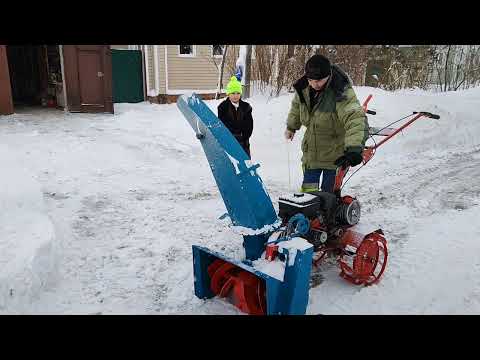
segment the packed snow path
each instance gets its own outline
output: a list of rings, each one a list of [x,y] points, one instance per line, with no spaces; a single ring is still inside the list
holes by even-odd
[[[58,270],[55,281],[32,298],[27,313],[125,314],[239,314],[236,309],[220,300],[201,301],[193,295],[191,244],[204,245],[238,258],[242,254],[241,236],[232,232],[227,221],[217,219],[225,210],[200,144],[175,105],[142,104],[116,104],[116,115],[67,114],[48,110],[0,117],[0,141],[16,151],[22,162],[43,186],[43,196],[56,233]],[[480,210],[480,126],[475,112],[480,102],[480,89],[444,94],[417,92],[390,93],[371,88],[355,88],[361,100],[371,93],[375,94],[370,106],[379,114],[368,118],[371,126],[385,125],[413,111],[430,111],[442,115],[440,120],[420,120],[381,148],[370,163],[349,180],[344,191],[358,197],[362,206],[361,223],[384,230],[389,246],[390,257],[385,275],[379,284],[365,288],[354,287],[338,277],[338,268],[327,263],[316,276],[316,286],[311,289],[308,314],[412,313],[480,313],[480,224],[477,220]],[[250,100],[254,110],[255,127],[252,142],[253,160],[261,164],[260,173],[275,205],[279,196],[297,189],[301,180],[299,162],[301,133],[288,145],[283,139],[284,124],[292,93],[268,101],[259,95]],[[26,312],[17,308],[9,308],[7,313]],[[214,110],[219,101],[208,101]]]

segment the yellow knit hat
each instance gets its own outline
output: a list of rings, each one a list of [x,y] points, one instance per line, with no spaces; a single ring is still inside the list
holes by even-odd
[[[242,94],[242,86],[235,76],[232,76],[226,88],[226,94],[229,95],[233,93],[237,93]]]

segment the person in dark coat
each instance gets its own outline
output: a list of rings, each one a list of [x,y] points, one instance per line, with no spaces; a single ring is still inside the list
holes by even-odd
[[[218,105],[218,117],[234,136],[250,158],[250,145],[249,140],[253,131],[253,127],[252,108],[250,104],[242,100],[241,101],[242,86],[235,76],[232,76],[227,86],[226,90],[227,98]]]

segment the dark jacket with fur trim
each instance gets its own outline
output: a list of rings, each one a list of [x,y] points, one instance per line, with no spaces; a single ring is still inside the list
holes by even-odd
[[[250,155],[249,146],[249,138],[251,137],[253,130],[253,126],[252,107],[246,102],[240,99],[238,109],[236,109],[228,98],[222,102],[217,106],[218,113],[218,117],[230,131],[244,149],[248,155]]]
[[[354,92],[351,81],[347,74],[337,66],[333,65],[330,79],[316,104],[311,109],[310,104],[310,93],[307,79],[305,76],[299,79],[293,86],[296,92],[293,99],[287,121],[287,129],[294,131],[299,130],[302,125],[307,128],[302,142],[302,162],[305,168],[314,169],[322,168],[329,169],[335,169],[334,161],[346,151],[362,152],[368,135],[369,127],[365,113]]]

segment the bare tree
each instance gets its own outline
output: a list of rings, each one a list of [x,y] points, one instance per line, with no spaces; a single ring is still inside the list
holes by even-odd
[[[247,45],[247,49],[245,63],[245,82],[243,96],[246,99],[250,97],[250,93],[251,71],[251,61],[252,45]]]
[[[447,49],[448,49],[447,52],[445,61],[444,72],[444,91],[447,91],[448,79],[449,70],[448,72],[449,63],[449,58],[452,46],[448,44]]]
[[[283,89],[290,90],[294,81],[303,75],[304,67],[306,61],[313,53],[313,47],[308,45],[259,45],[255,47],[255,60],[252,69],[252,77],[255,81],[260,91],[264,92],[270,88],[270,96],[278,96]]]
[[[224,45],[221,64],[220,66],[218,83],[217,87],[217,91],[215,95],[215,99],[218,99],[218,97],[220,94],[223,87],[223,77],[225,64],[226,58],[228,51],[229,45]]]
[[[349,75],[355,85],[367,85],[366,79],[372,77],[371,71],[374,71],[376,81],[370,84],[390,91],[405,88],[415,88],[428,89],[436,85],[441,91],[464,89],[480,84],[480,45],[464,46],[449,45],[445,46],[422,45],[418,46],[370,45],[256,45],[252,51],[255,56],[249,74],[253,84],[263,92],[269,89],[270,96],[277,96],[285,89],[291,92],[293,83],[303,75],[306,61],[315,53],[323,54],[340,67]],[[226,60],[226,67],[231,66],[232,60]]]
[[[274,64],[275,60],[273,55],[274,53],[275,45],[257,45],[254,50],[255,56],[255,61],[252,67],[251,72],[251,78],[255,80],[260,90],[264,91],[268,85],[271,85],[273,76],[274,68]]]
[[[329,58],[331,62],[342,68],[350,77],[355,85],[364,85],[367,61],[368,50],[366,46],[356,45],[320,45],[317,50],[317,53],[321,54]]]
[[[441,91],[455,91],[461,89],[467,89],[473,86],[477,86],[480,79],[480,46],[476,45],[448,45],[444,46],[438,46],[434,47],[435,52],[434,59],[434,67],[432,79],[432,83],[438,85]]]
[[[476,45],[472,45],[468,47],[465,64],[465,81],[462,88],[467,88],[473,86],[478,86],[480,79],[480,46]]]
[[[276,53],[277,64],[276,68],[275,85],[272,89],[271,95],[279,96],[282,89],[291,84],[288,84],[289,80],[288,77],[289,71],[292,66],[294,54],[291,46],[284,47],[278,47]]]
[[[456,65],[455,73],[455,77],[453,83],[453,88],[456,92],[463,82],[464,82],[465,78],[465,73],[461,68],[463,64],[464,47],[463,49],[463,46],[460,50],[460,56],[459,60]],[[463,76],[463,80],[461,82],[460,79],[461,75],[460,74],[464,75]]]

